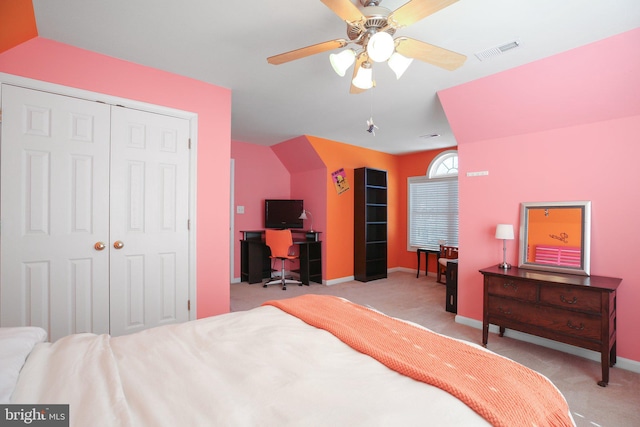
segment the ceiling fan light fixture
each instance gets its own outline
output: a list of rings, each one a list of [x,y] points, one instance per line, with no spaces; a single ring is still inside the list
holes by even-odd
[[[395,51],[388,60],[387,62],[389,66],[395,74],[398,80],[404,73],[412,62],[414,58],[409,58],[402,55]]]
[[[356,87],[364,90],[369,89],[373,87],[373,80],[371,64],[367,62],[364,62],[359,69],[355,77],[352,81],[352,84]]]
[[[370,59],[376,62],[383,62],[388,60],[394,52],[395,47],[393,38],[388,32],[380,31],[371,36],[367,44],[367,52]]]
[[[355,51],[352,49],[347,49],[335,54],[329,54],[330,62],[334,70],[338,75],[342,77],[346,74],[346,70],[355,62]]]

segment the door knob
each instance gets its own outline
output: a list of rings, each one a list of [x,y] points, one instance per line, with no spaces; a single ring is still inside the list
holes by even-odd
[[[102,251],[107,246],[102,242],[96,242],[94,246],[94,249],[98,251]]]
[[[114,242],[113,246],[114,246],[115,249],[119,249],[123,248],[124,244],[123,242],[118,240],[119,241]]]

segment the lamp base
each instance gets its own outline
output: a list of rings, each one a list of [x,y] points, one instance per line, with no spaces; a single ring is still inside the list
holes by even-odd
[[[506,269],[510,269],[512,267],[511,264],[505,262],[498,264],[498,268]]]

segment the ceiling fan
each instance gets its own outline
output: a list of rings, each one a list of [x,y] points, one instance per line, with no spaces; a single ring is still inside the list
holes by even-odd
[[[277,65],[320,53],[345,47],[350,44],[356,45],[355,49],[346,49],[337,54],[330,54],[330,60],[333,68],[339,75],[344,76],[348,68],[355,62],[350,93],[361,93],[375,85],[372,74],[372,62],[387,62],[399,79],[414,58],[448,70],[453,70],[462,66],[467,56],[408,37],[393,38],[397,29],[408,26],[458,1],[459,0],[410,0],[402,6],[393,11],[379,5],[382,0],[358,0],[362,7],[358,7],[350,0],[320,0],[346,23],[348,40],[343,38],[327,41],[269,57],[267,61],[271,64]]]

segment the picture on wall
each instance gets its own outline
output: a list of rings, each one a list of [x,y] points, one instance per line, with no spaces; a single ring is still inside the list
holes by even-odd
[[[337,194],[341,194],[348,190],[349,190],[349,186],[344,169],[340,167],[340,169],[332,173],[332,179],[336,188]]]

